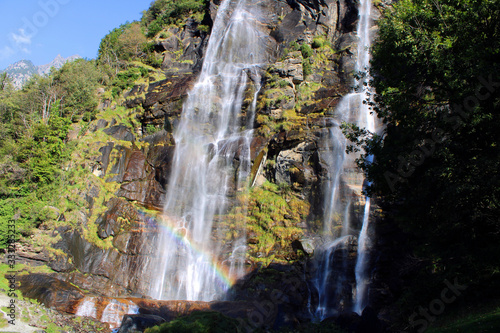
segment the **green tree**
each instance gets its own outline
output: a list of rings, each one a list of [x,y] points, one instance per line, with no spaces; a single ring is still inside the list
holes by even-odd
[[[98,70],[94,61],[80,59],[66,64],[54,75],[54,79],[62,92],[63,97],[60,100],[61,108],[60,106],[61,115],[70,117],[72,120],[76,120],[75,116],[80,116],[86,113],[94,114],[98,103],[97,90],[102,80],[102,73]]]
[[[432,271],[457,276],[464,275],[471,283],[496,274],[499,268],[497,259],[500,254],[499,238],[500,232],[500,179],[497,174],[500,169],[500,146],[497,132],[500,127],[500,2],[495,0],[400,0],[379,22],[379,36],[373,48],[372,74],[375,91],[373,107],[386,126],[382,137],[355,137],[364,131],[352,131],[350,136],[365,145],[366,153],[374,156],[374,163],[360,161],[372,183],[368,190],[372,196],[378,196],[389,217],[402,228],[412,234],[416,253],[433,265]]]
[[[123,65],[123,60],[121,52],[121,45],[120,38],[126,30],[130,27],[130,23],[126,23],[109,32],[101,41],[98,52],[97,62],[99,66],[111,68],[116,74]]]

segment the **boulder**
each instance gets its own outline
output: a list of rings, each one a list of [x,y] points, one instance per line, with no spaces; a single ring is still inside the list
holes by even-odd
[[[309,162],[314,153],[316,146],[314,142],[311,141],[307,142],[302,142],[292,149],[280,151],[276,159],[275,172],[275,176],[277,183],[286,183],[290,185],[298,184],[303,187],[306,186],[310,186],[318,180],[313,168],[311,167]]]
[[[104,119],[100,119],[91,127],[91,131],[94,132],[96,131],[107,127],[109,123]]]
[[[105,177],[110,161],[110,154],[114,147],[114,143],[112,142],[108,142],[108,144],[100,148],[99,151],[102,155],[96,160],[100,163],[101,169],[102,174],[101,177]]]
[[[29,274],[27,275],[22,275],[17,277],[20,284],[20,290],[23,294],[24,297],[35,299],[47,307],[55,309],[62,312],[75,313],[77,307],[80,301],[84,296],[83,292],[78,288],[67,282],[62,281],[56,278],[42,274]]]
[[[103,132],[109,135],[118,140],[127,141],[135,141],[135,137],[134,135],[128,127],[122,124],[114,126],[112,126],[103,130]]]
[[[124,316],[118,333],[128,333],[143,332],[147,328],[159,325],[167,321],[163,318],[155,315],[137,314],[139,315],[126,315]]]

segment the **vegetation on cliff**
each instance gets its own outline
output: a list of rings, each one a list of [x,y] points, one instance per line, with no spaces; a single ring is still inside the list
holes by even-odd
[[[9,220],[15,220],[17,231],[22,235],[27,235],[42,222],[59,216],[62,207],[58,193],[62,187],[68,184],[67,173],[61,170],[63,164],[69,160],[74,144],[67,141],[72,122],[80,120],[89,121],[95,116],[98,101],[96,91],[102,77],[92,61],[78,60],[67,64],[59,70],[47,77],[35,77],[19,91],[14,90],[7,78],[3,77],[2,89],[0,93],[0,130],[2,138],[0,145],[0,220],[0,248],[5,248],[7,239],[6,229]]]
[[[400,0],[379,22],[378,38],[373,50],[372,85],[375,91],[372,106],[385,125],[383,136],[372,136],[354,126],[346,126],[349,138],[365,148],[366,154],[374,156],[374,162],[359,161],[371,183],[367,190],[383,207],[386,222],[405,232],[412,252],[406,259],[404,273],[393,271],[409,287],[396,296],[403,321],[416,308],[439,296],[445,281],[456,281],[470,289],[468,298],[487,299],[498,297],[500,212],[498,200],[499,190],[500,151],[497,133],[500,122],[500,63],[500,3],[493,0]],[[162,87],[154,85],[165,76],[165,58],[187,66],[186,72],[193,73],[193,59],[182,58],[186,49],[176,31],[189,24],[194,26],[193,36],[199,37],[209,31],[208,0],[156,0],[139,22],[127,23],[113,30],[102,39],[96,60],[76,60],[47,76],[34,78],[20,91],[15,91],[5,74],[0,79],[0,250],[8,246],[8,223],[14,219],[19,235],[49,247],[53,239],[38,238],[37,228],[54,229],[64,224],[82,228],[85,240],[101,249],[113,248],[113,234],[101,239],[98,233],[98,218],[109,208],[105,205],[120,189],[116,173],[99,174],[101,150],[111,140],[123,150],[124,160],[131,151],[145,153],[157,138],[153,134],[165,129],[161,146],[171,144],[168,132],[173,128],[167,116],[147,119],[143,107],[147,93],[160,94]],[[337,76],[325,83],[326,74],[339,70],[350,54],[346,48],[339,50],[322,34],[300,43],[290,41],[282,53],[283,58],[268,69],[256,116],[257,134],[282,146],[269,153],[266,165],[267,179],[273,181],[279,151],[296,147],[297,142],[311,138],[321,119],[330,114],[344,91]],[[292,242],[302,238],[307,230],[305,224],[313,204],[299,194],[307,184],[318,197],[319,179],[305,178],[301,163],[312,169],[322,162],[311,151],[311,161],[304,152],[286,168],[291,183],[276,184],[264,181],[257,187],[237,195],[219,231],[228,243],[245,230],[248,236],[249,258],[254,262],[287,264],[301,258],[305,249]],[[234,324],[231,319],[215,316],[211,318],[196,317],[175,321],[153,331],[204,330],[215,320],[229,326]],[[98,120],[123,126],[133,139],[113,138],[98,126]],[[187,86],[193,82],[171,80],[164,84],[170,87]],[[112,148],[111,161],[122,160],[116,148]],[[92,188],[98,188],[95,196],[88,195]],[[183,103],[179,93],[174,103]],[[148,140],[134,140],[149,135]],[[141,161],[151,166],[153,161]],[[79,217],[82,210],[88,215]]]

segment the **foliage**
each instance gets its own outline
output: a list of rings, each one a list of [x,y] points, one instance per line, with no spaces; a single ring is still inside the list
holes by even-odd
[[[312,73],[312,69],[311,62],[310,63],[309,59],[303,59],[302,65],[303,67],[303,76],[305,80],[309,74],[310,75]]]
[[[300,50],[302,54],[303,58],[307,59],[313,55],[313,51],[310,45],[305,43],[300,46]]]
[[[179,318],[161,325],[146,329],[144,333],[213,333],[238,332],[238,321],[223,315],[217,312],[194,312],[188,316]]]
[[[186,0],[182,1],[168,0],[156,0],[144,14],[142,20],[143,25],[147,27],[147,37],[151,38],[156,36],[165,27],[170,24],[176,23],[176,21],[190,15],[197,17],[193,14],[199,13],[203,13],[208,3],[206,0]],[[202,22],[198,19],[198,23]]]
[[[0,200],[0,249],[4,249],[7,247],[8,235],[8,225],[15,225],[16,235],[16,241],[22,235],[26,236],[31,234],[34,228],[38,227],[42,223],[54,219],[54,210],[48,205],[54,204],[53,199],[58,191],[55,187],[49,187],[45,186],[40,190],[36,190],[32,193],[22,196],[9,198],[3,197]]]
[[[375,91],[373,109],[386,125],[382,138],[351,127],[351,137],[365,147],[366,155],[374,155],[374,163],[366,159],[359,161],[372,184],[368,190],[371,196],[380,196],[382,205],[396,225],[411,233],[415,254],[437,267],[428,267],[429,273],[462,278],[463,283],[484,281],[485,287],[496,276],[499,268],[496,259],[500,253],[498,242],[500,230],[499,215],[500,180],[497,175],[500,168],[500,147],[497,134],[500,123],[499,55],[500,51],[500,2],[491,0],[401,0],[379,22],[379,36],[373,49],[372,74]]]
[[[311,47],[314,49],[320,48],[324,46],[322,45],[328,44],[323,36],[318,36],[314,38],[311,44]]]
[[[75,144],[68,142],[67,137],[72,124],[86,114],[91,118],[95,114],[98,102],[97,95],[97,88],[102,77],[94,62],[81,59],[64,65],[61,69],[43,77],[37,76],[25,85],[22,90],[15,91],[7,83],[0,92],[0,115],[2,138],[0,145],[0,248],[6,248],[8,223],[15,223],[17,236],[30,235],[34,228],[45,222],[57,219],[55,211],[64,208],[60,188],[65,182],[66,172],[62,170],[62,166],[69,159]]]

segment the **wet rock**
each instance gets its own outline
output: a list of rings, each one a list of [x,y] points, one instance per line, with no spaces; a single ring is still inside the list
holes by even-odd
[[[70,273],[59,274],[60,278],[100,294],[111,296],[123,296],[130,295],[131,291],[144,295],[148,293],[149,287],[149,280],[143,277],[150,275],[151,270],[149,266],[150,258],[156,251],[158,232],[158,226],[155,220],[138,213],[132,205],[121,199],[114,199],[115,204],[109,204],[110,208],[108,212],[113,218],[109,219],[119,222],[115,224],[110,223],[108,232],[115,232],[112,248],[101,248],[84,237],[83,231],[66,228],[58,229],[62,239],[52,246],[67,254],[67,260],[71,262],[76,270]],[[102,228],[101,233],[106,229]]]
[[[284,150],[280,152],[276,159],[275,173],[276,181],[279,183],[286,183],[291,185],[298,184],[301,186],[309,186],[316,182],[317,178],[314,171],[310,166],[309,160],[311,159],[316,147],[313,142],[303,142],[289,150]]]
[[[116,146],[114,156],[114,164],[109,172],[110,175],[114,173],[114,176],[106,180],[109,182],[128,182],[146,178],[147,174],[151,174],[151,166],[146,162],[146,157],[142,151],[137,149],[138,148],[133,149],[121,146]]]
[[[67,255],[65,254],[60,255],[58,254],[59,255],[54,255],[48,263],[47,263],[50,268],[57,272],[63,273],[72,271],[75,267],[74,266],[68,259]]]
[[[353,33],[348,33],[341,36],[337,42],[337,47],[342,53],[339,62],[339,71],[341,74],[342,79],[345,85],[349,87],[353,87],[354,83],[354,74],[356,66],[357,43],[358,41],[356,35]]]
[[[143,137],[140,141],[146,142],[150,144],[151,146],[166,145],[171,144],[173,140],[171,134],[164,128],[159,131],[147,136]]]
[[[330,88],[321,88],[314,93],[313,99],[314,103],[312,103],[301,108],[300,113],[303,114],[319,113],[323,112],[327,113],[334,110],[340,101],[343,95],[347,93],[347,89],[343,88],[332,87]]]
[[[128,181],[132,181],[145,178],[148,173],[150,173],[149,167],[146,163],[146,158],[142,152],[143,151],[135,150],[131,152],[128,161],[127,166],[124,173],[122,181],[126,182]]]
[[[147,156],[147,160],[150,165],[154,168],[154,177],[155,179],[164,190],[167,185],[170,175],[172,167],[173,160],[175,152],[175,147],[166,145],[156,145],[149,150]]]
[[[123,182],[124,175],[131,155],[133,151],[132,149],[120,145],[116,145],[113,152],[113,159],[109,162],[115,162],[111,168],[108,173],[108,175],[115,175],[105,180],[108,182]]]
[[[225,315],[231,318],[246,318],[251,313],[256,310],[256,306],[250,302],[242,301],[214,301],[210,302],[177,300],[173,301],[163,301],[144,299],[128,298],[139,307],[141,313],[146,314],[151,314],[159,316],[169,321],[170,321],[179,317],[188,315],[194,312],[199,311],[211,312],[215,311]]]
[[[169,123],[175,123],[179,118],[182,111],[182,105],[184,100],[187,96],[187,92],[190,90],[196,79],[195,74],[185,74],[181,75],[171,76],[164,80],[158,81],[150,84],[147,92],[145,96],[145,100],[142,105],[145,111],[144,112],[140,119],[141,123],[146,124],[151,124],[163,126],[165,123],[165,119],[169,119]]]
[[[337,30],[343,33],[354,31],[357,21],[359,15],[357,7],[357,0],[339,0],[338,3],[338,9],[339,17]]]

